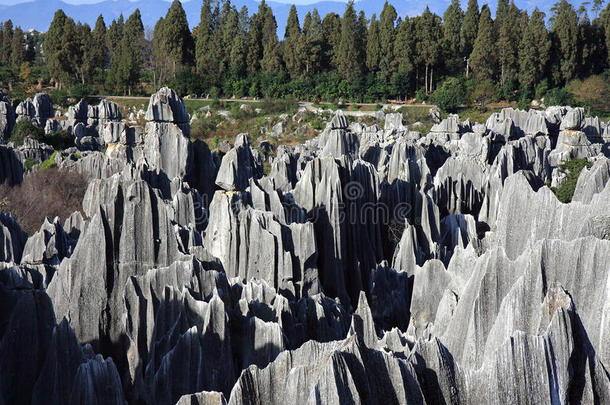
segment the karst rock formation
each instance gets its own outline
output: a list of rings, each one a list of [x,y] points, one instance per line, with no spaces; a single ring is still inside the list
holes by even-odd
[[[377,125],[351,124],[339,111],[319,136],[297,146],[280,146],[268,161],[247,134],[238,134],[229,152],[211,151],[204,142],[189,139],[189,116],[181,99],[166,87],[151,97],[143,126],[128,126],[113,102],[92,106],[83,101],[70,109],[67,121],[55,122],[48,98],[40,94],[11,111],[9,100],[0,95],[0,140],[17,121],[28,119],[43,129],[72,129],[81,155],[79,160],[56,158],[61,170],[77,170],[90,180],[81,210],[64,220],[48,219],[35,234],[27,236],[9,213],[0,213],[0,404],[7,404],[389,404],[523,404],[610,404],[610,124],[586,117],[582,109],[553,106],[544,111],[506,109],[477,124],[450,115],[424,134],[409,129],[399,114],[389,114]],[[19,183],[24,175],[24,160],[33,154],[45,159],[54,151],[42,143],[0,146],[0,182]],[[547,185],[558,183],[560,163],[573,158],[587,158],[593,165],[581,171],[572,202],[563,205]]]

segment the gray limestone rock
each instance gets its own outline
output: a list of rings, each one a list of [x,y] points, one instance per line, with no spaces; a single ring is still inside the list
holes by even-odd
[[[226,399],[222,393],[214,392],[204,392],[206,391],[182,396],[176,405],[226,405]]]
[[[145,118],[148,121],[162,122],[180,124],[188,124],[190,119],[183,102],[172,89],[164,87],[151,96]]]
[[[580,108],[573,108],[568,111],[563,118],[560,126],[560,130],[564,131],[568,130],[579,131],[583,128],[585,119],[585,114],[584,109],[579,107]]]
[[[27,239],[27,235],[21,228],[14,217],[8,213],[4,212],[0,212],[0,262],[5,262],[20,263],[23,252]]]
[[[325,145],[321,153],[323,155],[329,155],[338,158],[344,155],[349,155],[356,156],[359,149],[359,141],[357,136],[353,132],[340,129],[330,130],[330,131],[326,137]]]
[[[19,121],[26,120],[30,121],[39,127],[44,129],[47,119],[54,117],[53,108],[49,95],[46,93],[37,93],[33,99],[29,98],[19,104],[15,111],[17,117],[16,120]]]
[[[260,178],[262,175],[262,166],[253,154],[247,134],[241,134],[236,137],[235,146],[224,155],[216,179],[216,184],[225,190],[230,191],[244,191],[248,186],[251,178]]]
[[[0,145],[0,184],[8,183],[8,185],[13,186],[21,183],[23,179],[25,169],[17,153],[17,151],[9,146]]]
[[[81,404],[85,403],[98,405],[107,404],[125,404],[120,378],[114,362],[111,358],[104,360],[100,354],[95,357],[80,365],[74,378],[73,387],[68,404]]]
[[[602,159],[595,162],[593,166],[589,169],[585,167],[582,171],[577,182],[572,201],[578,201],[584,203],[592,202],[591,201],[594,195],[603,191],[610,177],[610,160],[606,159]]]
[[[390,131],[394,130],[399,131],[404,131],[408,129],[404,124],[402,113],[392,113],[385,115],[385,123],[384,128],[386,131]]]
[[[82,172],[90,182],[80,212],[72,213],[63,225],[48,220],[28,239],[11,216],[0,212],[0,404],[127,403],[165,404],[316,403],[418,404],[423,403],[610,403],[610,339],[610,272],[610,172],[606,124],[569,107],[552,107],[543,112],[505,109],[481,125],[452,115],[423,137],[406,129],[399,114],[385,116],[387,129],[356,123],[349,126],[345,115],[338,111],[320,135],[299,146],[253,149],[246,134],[240,134],[222,159],[203,142],[189,140],[186,109],[173,90],[164,88],[150,98],[146,128],[122,124],[116,105],[104,101],[93,107],[79,102],[68,121],[80,141],[106,145],[106,154],[71,149],[55,154],[58,167]],[[23,147],[0,146],[0,180],[20,184],[26,158],[42,159],[51,150],[29,140]],[[557,180],[557,164],[572,157],[587,157],[594,166],[581,172],[571,204],[561,204],[544,182]],[[22,103],[19,116],[39,124],[42,97]],[[265,159],[272,167],[263,173]],[[49,130],[61,124],[49,121]]]
[[[437,124],[441,122],[441,115],[439,110],[435,108],[431,108],[429,111],[429,115],[433,122]]]
[[[13,110],[12,104],[10,99],[0,92],[0,144],[6,143],[11,136],[12,130],[15,124],[15,114]]]
[[[332,130],[343,129],[348,129],[349,124],[348,123],[347,119],[341,110],[338,110],[328,125],[328,129]]]
[[[70,106],[66,114],[67,119],[71,121],[83,123],[87,123],[88,116],[90,107],[86,100],[82,99],[74,106]]]
[[[149,122],[146,124],[143,149],[144,156],[150,168],[160,170],[166,174],[169,179],[177,177],[186,177],[193,165],[193,159],[192,146],[188,136],[185,135],[178,124],[167,122]]]
[[[59,218],[55,218],[52,222],[46,217],[45,220],[39,231],[28,239],[23,250],[23,255],[21,263],[32,265],[42,264],[53,265],[59,265],[62,260],[70,255],[70,247],[67,235],[62,226],[59,222]]]

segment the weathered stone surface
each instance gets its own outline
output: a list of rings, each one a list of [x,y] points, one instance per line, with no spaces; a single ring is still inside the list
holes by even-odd
[[[11,100],[0,92],[0,144],[6,143],[11,136],[12,130],[15,124],[15,114],[13,110]]]
[[[561,122],[560,130],[564,131],[568,130],[572,130],[577,131],[581,130],[584,125],[585,117],[584,108],[571,108],[563,118]]]
[[[341,110],[338,110],[332,119],[329,124],[328,129],[332,130],[341,129],[347,129],[348,127],[348,123],[347,119]]]
[[[148,121],[163,122],[179,124],[189,123],[189,117],[183,102],[171,88],[164,87],[151,96],[145,118]]]
[[[7,183],[12,186],[22,183],[24,172],[24,166],[15,150],[8,146],[0,145],[0,184]]]
[[[247,134],[241,134],[236,137],[235,146],[224,155],[216,179],[216,184],[225,190],[230,191],[244,191],[248,186],[251,178],[260,178],[262,175],[262,163],[256,159],[251,148],[249,138]]]
[[[119,123],[115,104],[104,103],[86,108],[86,119],[76,122],[84,103],[74,108],[74,127],[79,139],[106,144],[106,154],[69,149],[55,154],[58,167],[76,169],[90,179],[81,213],[75,212],[63,223],[47,221],[28,240],[9,214],[0,213],[0,403],[143,403],[150,404],[297,403],[606,403],[610,402],[610,339],[610,272],[610,172],[606,123],[565,106],[526,112],[507,108],[480,125],[451,115],[426,135],[408,131],[399,115],[376,114],[388,128],[349,122],[339,111],[320,135],[298,146],[252,148],[246,134],[237,135],[235,146],[211,152],[204,142],[189,140],[185,104],[168,88],[152,96],[146,129]],[[560,185],[557,164],[572,157],[587,157],[594,166],[581,172],[571,204],[561,204],[545,184]],[[20,183],[25,158],[41,158],[48,149],[29,141],[24,147],[2,146],[1,178]],[[272,165],[266,176],[262,171],[265,159]]]
[[[384,129],[387,131],[393,131],[391,130],[402,131],[407,130],[407,128],[404,124],[402,113],[392,113],[385,115],[385,122]]]
[[[0,262],[7,262],[20,263],[27,238],[27,234],[20,227],[15,218],[8,213],[0,212]]]
[[[53,107],[49,95],[46,93],[37,93],[33,99],[29,98],[19,104],[15,111],[17,117],[16,121],[28,120],[41,128],[45,128],[46,120],[53,117]]]
[[[192,147],[189,138],[183,134],[183,132],[177,124],[164,122],[150,122],[146,124],[143,149],[145,159],[151,168],[160,170],[166,174],[170,180],[176,177],[186,177],[190,168],[193,167],[193,161],[194,157],[191,151]]]
[[[38,232],[30,237],[28,239],[23,250],[23,256],[21,262],[24,264],[36,265],[40,264],[55,265],[59,265],[62,260],[70,255],[70,246],[67,235],[59,222],[59,218],[55,218],[52,222],[46,217],[45,221]]]

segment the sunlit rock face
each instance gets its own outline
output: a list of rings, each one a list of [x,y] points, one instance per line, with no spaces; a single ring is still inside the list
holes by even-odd
[[[165,87],[152,96],[141,127],[124,121],[114,104],[103,101],[95,107],[79,102],[67,115],[84,130],[95,127],[95,145],[74,159],[74,151],[54,154],[60,170],[76,170],[90,179],[81,209],[66,219],[48,218],[34,234],[26,235],[10,213],[0,215],[0,404],[248,404],[323,403],[410,404],[433,403],[610,403],[610,172],[608,123],[586,116],[581,108],[553,107],[545,111],[505,109],[479,124],[433,113],[436,123],[427,134],[404,122],[401,114],[375,113],[377,124],[351,122],[347,114],[337,113],[317,136],[300,145],[274,147],[247,134],[237,134],[233,143],[212,152],[204,142],[191,140],[187,110],[175,92]],[[25,156],[41,158],[54,151],[29,141],[23,146],[0,145],[0,180],[17,185],[23,180]],[[0,136],[15,115],[40,125],[52,115],[42,95],[9,112],[0,96]],[[576,180],[572,202],[563,204],[545,184],[560,183],[563,162],[579,157],[590,162]]]

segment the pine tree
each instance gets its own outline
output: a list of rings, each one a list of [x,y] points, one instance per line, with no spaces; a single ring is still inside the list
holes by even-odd
[[[606,61],[606,56],[603,30],[602,30],[596,20],[593,25],[589,19],[585,6],[581,6],[582,15],[579,22],[579,42],[582,46],[579,46],[579,54],[578,58],[580,62],[578,70],[578,74],[582,77],[587,77],[593,74],[599,73],[605,67]]]
[[[370,72],[376,72],[379,70],[380,56],[381,51],[380,46],[379,28],[379,24],[376,19],[376,15],[373,13],[370,23],[367,35],[367,41],[366,64],[367,67]]]
[[[519,46],[519,80],[522,90],[525,94],[532,95],[535,87],[544,77],[550,56],[550,49],[551,45],[548,33],[546,29],[544,19],[545,15],[536,8],[533,12],[526,28]]]
[[[427,6],[422,15],[416,19],[415,33],[416,39],[416,50],[422,64],[424,65],[425,73],[425,90],[427,95],[432,92],[434,80],[434,68],[439,61],[441,56],[441,49],[440,45],[442,36],[441,23],[440,17],[430,12]]]
[[[231,53],[235,39],[239,34],[239,14],[234,6],[231,5],[230,0],[227,0],[223,5],[220,16],[219,33],[216,39],[221,41],[218,44],[221,63],[221,70],[223,74],[230,69],[231,61]]]
[[[281,50],[277,34],[277,24],[271,8],[269,6],[265,5],[263,20],[262,38],[263,48],[263,56],[261,62],[261,68],[264,72],[271,73],[276,73],[282,70]]]
[[[367,34],[369,21],[366,17],[366,13],[362,10],[358,13],[358,17],[356,21],[356,32],[355,30],[356,37],[356,41],[358,48],[358,56],[361,62],[360,63],[363,71],[365,70],[366,60]]]
[[[359,53],[357,39],[357,18],[352,0],[350,0],[347,5],[341,23],[341,36],[336,55],[337,70],[342,77],[347,80],[352,80],[362,73],[359,58]]]
[[[2,47],[4,35],[4,33],[3,29],[4,23],[0,22],[0,51],[2,51]],[[2,65],[5,63],[4,58],[5,58],[4,54],[1,54],[0,57],[0,65]]]
[[[25,61],[30,63],[30,65],[34,63],[37,55],[36,48],[36,44],[34,40],[35,35],[27,33],[25,39],[25,51],[24,58],[25,56]],[[1,26],[0,29],[1,31]]]
[[[118,74],[119,82],[126,88],[128,93],[131,94],[131,90],[138,82],[140,72],[144,63],[143,52],[144,30],[139,9],[136,9],[126,22],[123,32],[123,37],[121,41],[121,50],[118,68]]]
[[[501,14],[501,18],[499,22],[498,41],[497,50],[498,48],[498,58],[500,66],[500,80],[502,84],[512,81],[516,78],[517,73],[518,55],[518,47],[521,36],[521,31],[520,27],[521,19],[521,12],[512,1],[509,7]],[[499,0],[499,6],[505,2]]]
[[[61,65],[61,70],[60,78],[64,81],[70,81],[75,75],[78,80],[78,75],[77,68],[81,62],[80,43],[78,36],[76,24],[72,18],[66,18],[61,39],[61,47],[59,57],[62,62]]]
[[[10,65],[12,61],[11,55],[13,43],[13,36],[14,34],[12,21],[10,19],[4,23],[3,28],[3,40],[1,45],[2,55],[2,62],[7,65]]]
[[[303,34],[305,38],[305,53],[305,68],[306,74],[310,75],[318,73],[320,71],[322,62],[322,46],[323,40],[322,23],[318,11],[314,7],[314,10],[306,15],[303,26]]]
[[[262,16],[257,13],[251,17],[251,23],[249,33],[248,43],[247,66],[248,73],[253,74],[257,73],[260,69],[260,61],[262,58],[263,51],[262,38]]]
[[[123,35],[124,23],[124,19],[122,13],[117,20],[113,20],[110,26],[107,31],[106,38],[106,43],[110,56],[110,64],[115,67],[118,63],[120,55],[120,45]]]
[[[24,62],[25,58],[25,49],[24,34],[21,28],[17,27],[13,33],[13,37],[11,49],[11,62],[13,66],[19,67]]]
[[[93,60],[94,68],[102,69],[106,66],[108,57],[108,49],[106,43],[106,39],[107,31],[106,27],[105,22],[101,13],[98,17],[92,34],[93,48],[91,51]]]
[[[463,12],[461,8],[459,0],[452,0],[445,12],[443,16],[443,42],[444,54],[447,59],[458,58],[460,54],[460,35],[462,27],[462,22],[464,18]]]
[[[301,30],[297,12],[295,5],[292,5],[290,9],[284,36],[283,49],[283,56],[287,71],[288,71],[293,79],[299,78],[304,72],[304,61],[303,54],[305,50],[304,47],[304,39]]]
[[[52,79],[61,87],[62,83],[60,77],[63,71],[64,60],[62,59],[61,55],[63,43],[62,42],[64,35],[64,29],[68,18],[61,9],[56,12],[47,32],[44,39],[43,48],[45,59],[45,61]]]
[[[189,28],[185,12],[179,0],[174,0],[171,5],[164,19],[162,38],[163,49],[167,54],[170,64],[172,74],[175,76],[180,66],[188,66],[192,64],[194,56],[194,41]]]
[[[153,30],[152,49],[154,89],[159,88],[158,83],[165,83],[166,76],[168,70],[167,67],[169,64],[167,56],[163,48],[163,35],[165,19],[162,16],[157,22]]]
[[[82,24],[79,22],[76,27],[76,39],[78,43],[76,53],[76,60],[73,61],[75,67],[77,78],[84,85],[91,77],[95,68],[94,55],[95,49],[91,29],[88,24]]]
[[[475,73],[476,77],[478,81],[489,80],[495,80],[497,73],[498,61],[497,56],[496,43],[497,33],[496,35],[494,24],[491,18],[491,14],[488,6],[484,5],[481,10],[481,13],[478,33],[470,59],[470,65]]]
[[[387,81],[395,71],[394,64],[394,45],[396,33],[395,22],[397,15],[395,8],[387,3],[386,1],[380,17],[379,27],[380,49],[380,55],[379,66],[380,76],[382,80]]]
[[[478,34],[480,17],[478,4],[477,0],[469,0],[466,12],[464,16],[462,28],[460,35],[460,46],[461,56],[465,58],[469,58],[472,52]],[[468,76],[468,68],[465,75]]]
[[[495,18],[496,28],[499,32],[500,27],[503,23],[509,11],[509,0],[498,0],[497,3],[496,14]]]
[[[404,74],[411,73],[414,69],[415,62],[414,53],[414,43],[415,37],[413,33],[413,25],[411,20],[407,19],[399,25],[396,41],[395,52],[395,56],[398,72]]]
[[[323,42],[322,45],[322,70],[328,71],[337,69],[339,46],[341,39],[342,24],[340,16],[335,13],[328,13],[322,21]]]
[[[554,14],[551,20],[552,26],[552,31],[554,35],[555,41],[554,45],[555,51],[559,58],[559,79],[565,83],[574,78],[578,67],[579,39],[578,17],[572,5],[565,0],[562,0],[555,4],[552,10]]]
[[[203,76],[205,80],[211,83],[215,83],[218,70],[218,60],[214,46],[214,34],[216,21],[216,16],[211,7],[212,0],[204,0],[201,10],[200,21],[197,28],[197,32],[195,54],[197,72]]]
[[[603,31],[603,37],[605,41],[605,47],[607,52],[606,57],[607,55],[607,67],[610,67],[610,2],[602,12],[599,20],[600,22],[601,31]]]
[[[230,61],[229,68],[231,73],[236,77],[241,77],[245,75],[246,71],[246,63],[248,35],[247,28],[248,30],[249,20],[247,8],[243,6],[238,15],[238,25],[236,34],[231,44]]]

